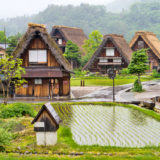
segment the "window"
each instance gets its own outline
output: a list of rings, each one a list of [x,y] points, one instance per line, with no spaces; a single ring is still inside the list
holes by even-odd
[[[61,45],[62,45],[62,39],[58,39],[58,44]]]
[[[121,63],[122,62],[121,59],[114,59],[113,62],[117,63]]]
[[[29,53],[29,62],[32,63],[46,63],[47,61],[47,50],[30,50]]]
[[[100,61],[100,63],[104,63],[108,62],[108,59],[100,59],[99,63]]]
[[[106,56],[114,56],[114,48],[106,48]]]
[[[35,84],[42,84],[42,79],[35,79]]]
[[[138,49],[140,49],[144,48],[144,41],[138,41]]]

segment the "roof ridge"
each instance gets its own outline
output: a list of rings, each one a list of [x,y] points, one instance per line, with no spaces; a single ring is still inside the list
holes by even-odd
[[[139,35],[151,35],[155,36],[157,35],[152,32],[148,31],[138,31],[134,34]]]
[[[82,28],[74,27],[67,26],[61,25],[56,25],[52,27],[55,28],[69,28],[76,29],[80,29]]]
[[[109,37],[119,37],[124,38],[124,36],[119,34],[108,34],[104,35],[104,38]]]
[[[32,23],[28,23],[28,26],[29,28],[34,27],[38,27],[46,29],[46,25],[44,24],[40,24]]]

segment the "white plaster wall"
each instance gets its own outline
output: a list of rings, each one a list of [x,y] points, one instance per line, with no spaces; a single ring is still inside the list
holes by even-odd
[[[47,145],[45,146],[55,145],[57,142],[57,132],[36,132],[36,135],[37,145]]]
[[[57,142],[57,132],[46,132],[46,144],[47,146],[51,145],[55,145]]]
[[[36,132],[36,137],[37,145],[45,145],[45,132]]]

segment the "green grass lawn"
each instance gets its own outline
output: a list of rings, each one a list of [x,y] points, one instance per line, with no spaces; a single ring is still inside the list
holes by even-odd
[[[106,77],[107,78],[101,77],[96,77],[92,78],[85,78],[85,86],[112,86],[113,82],[114,81],[110,79]],[[122,77],[118,76],[115,80],[115,85],[122,85],[131,83],[135,83],[134,82],[136,78],[135,76],[130,76]],[[71,86],[80,86],[80,83],[81,79],[75,78],[71,78]],[[154,79],[150,76],[146,76],[141,78],[142,82],[145,81],[153,80]]]

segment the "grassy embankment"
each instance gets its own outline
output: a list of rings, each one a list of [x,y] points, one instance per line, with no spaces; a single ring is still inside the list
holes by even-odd
[[[84,78],[85,82],[85,86],[112,86],[113,82],[112,80],[107,77],[88,77]],[[136,78],[136,76],[130,76],[132,75],[126,76],[120,76],[118,75],[115,80],[115,85],[122,85],[131,83],[135,83],[134,82]],[[80,83],[81,79],[79,78],[71,78],[71,86],[80,86]],[[143,75],[141,79],[143,81],[141,82],[148,81],[156,79],[154,78],[150,75],[144,75],[144,77]]]
[[[141,160],[159,159],[160,153],[160,147],[131,148],[112,147],[106,146],[107,147],[98,146],[80,146],[75,143],[72,139],[72,135],[70,129],[65,126],[60,126],[60,129],[58,131],[58,141],[57,145],[52,147],[48,147],[36,146],[35,134],[33,130],[33,125],[31,125],[32,117],[28,116],[16,117],[4,119],[0,118],[1,122],[5,121],[6,125],[15,122],[17,123],[14,125],[8,125],[13,134],[13,138],[10,144],[4,146],[5,149],[3,153],[0,154],[0,159],[9,160],[15,160],[19,159],[30,160],[30,159],[37,160],[64,159],[68,160],[71,159],[79,160],[82,159],[86,160],[95,159],[100,160],[104,159],[115,160],[127,159],[132,160],[132,159]],[[64,105],[62,106],[71,105],[86,105],[90,104],[95,105],[102,105],[106,106],[113,105],[120,105],[126,107],[130,107],[139,110],[148,115],[160,121],[160,116],[155,112],[143,109],[137,107],[132,105],[128,105],[112,103],[99,103],[101,102],[93,103],[89,103],[68,103],[60,104],[54,103],[51,105]],[[43,104],[29,104],[34,107],[35,111],[38,111]],[[0,109],[1,112],[3,109],[3,105]],[[20,153],[24,155],[20,155]]]

